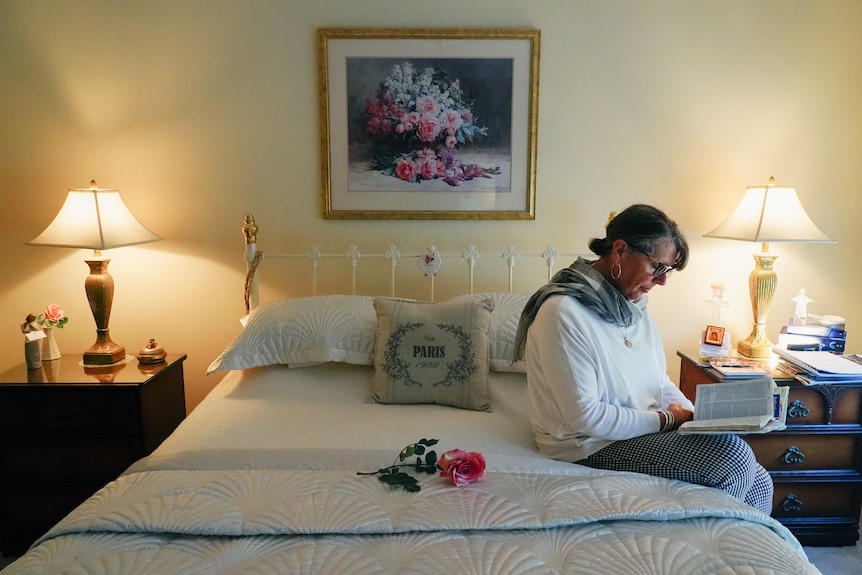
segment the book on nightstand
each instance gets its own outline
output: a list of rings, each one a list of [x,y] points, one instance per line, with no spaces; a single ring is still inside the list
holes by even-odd
[[[693,420],[680,425],[679,432],[685,434],[715,434],[722,433],[745,434],[761,434],[785,429],[787,399],[790,387],[776,385],[770,377],[763,376],[758,378],[707,384],[702,384],[697,386]]]
[[[809,313],[804,324],[797,324],[792,317],[787,324],[781,328],[778,339],[778,345],[783,348],[800,351],[826,351],[834,353],[841,353],[845,351],[846,337],[846,330],[844,319],[838,316],[820,316]]]
[[[749,379],[772,374],[772,368],[767,364],[752,360],[730,357],[725,357],[721,358],[709,358],[709,370],[713,372],[719,379]]]
[[[840,355],[825,351],[803,351],[787,349],[777,346],[772,351],[787,363],[779,364],[779,368],[783,369],[804,383],[809,384],[834,383],[856,383],[862,381],[862,357],[855,354]]]

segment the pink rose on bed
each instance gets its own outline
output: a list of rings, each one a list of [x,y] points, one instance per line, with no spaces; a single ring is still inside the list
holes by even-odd
[[[485,469],[485,461],[483,455],[477,452],[468,452],[458,449],[454,449],[442,454],[437,464],[441,470],[440,477],[448,476],[456,486],[462,486],[477,481],[483,476]]]

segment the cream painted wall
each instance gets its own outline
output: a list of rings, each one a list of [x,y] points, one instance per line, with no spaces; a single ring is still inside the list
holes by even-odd
[[[243,275],[240,224],[246,210],[256,213],[264,249],[275,244],[284,250],[304,251],[312,242],[329,251],[342,251],[353,242],[366,251],[382,251],[390,242],[415,252],[433,243],[444,251],[459,252],[472,242],[481,250],[502,249],[511,242],[524,252],[552,243],[561,251],[584,252],[588,238],[600,234],[607,214],[635,202],[649,202],[667,210],[690,233],[692,265],[654,293],[649,306],[664,334],[671,375],[677,375],[676,347],[691,347],[710,316],[705,304],[711,281],[724,281],[732,307],[726,318],[736,340],[750,330],[747,278],[757,246],[700,237],[728,215],[747,185],[763,184],[772,175],[780,184],[795,185],[811,216],[838,245],[775,245],[779,283],[767,331],[773,338],[794,309],[790,298],[803,286],[814,300],[810,311],[845,315],[851,350],[862,350],[862,309],[855,288],[859,283],[860,152],[862,148],[862,4],[856,0],[659,1],[471,0],[404,1],[202,0],[132,2],[48,0],[5,0],[0,3],[0,195],[2,210],[0,277],[0,370],[24,361],[18,327],[26,314],[56,301],[72,318],[58,338],[63,351],[81,352],[93,342],[94,327],[83,291],[86,251],[24,246],[51,221],[70,187],[84,187],[94,177],[102,186],[119,188],[129,208],[165,242],[110,251],[117,289],[111,323],[112,336],[133,353],[153,336],[171,352],[187,351],[187,405],[192,409],[219,379],[203,375],[207,366],[239,329]],[[536,220],[527,222],[389,221],[331,221],[321,219],[315,32],[321,26],[534,27],[542,31],[538,145]],[[265,292],[305,290],[266,283]]]

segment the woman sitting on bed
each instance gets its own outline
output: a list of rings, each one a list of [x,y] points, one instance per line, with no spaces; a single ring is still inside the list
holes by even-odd
[[[683,269],[688,261],[688,244],[676,224],[655,207],[639,204],[628,208],[608,221],[605,239],[592,238],[588,247],[599,256],[594,262],[580,258],[532,296],[523,311],[516,342],[516,355],[526,359],[530,416],[539,450],[550,457],[602,469],[643,473],[721,489],[766,513],[770,512],[774,484],[745,441],[734,435],[685,435],[675,431],[683,422],[693,419],[692,404],[667,377],[664,350],[656,326],[646,309],[649,289],[665,284],[672,271]]]

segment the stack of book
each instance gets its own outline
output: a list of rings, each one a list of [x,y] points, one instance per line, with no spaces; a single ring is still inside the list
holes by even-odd
[[[843,318],[832,316],[819,316],[811,314],[807,318],[807,323],[803,325],[796,324],[792,318],[781,330],[778,339],[778,345],[789,350],[806,351],[825,351],[835,353],[841,353],[845,352],[846,330]]]
[[[839,355],[824,351],[803,351],[789,350],[776,345],[772,351],[784,361],[779,363],[778,368],[788,373],[803,383],[811,385],[845,383],[862,383],[862,356],[857,354]]]

